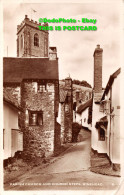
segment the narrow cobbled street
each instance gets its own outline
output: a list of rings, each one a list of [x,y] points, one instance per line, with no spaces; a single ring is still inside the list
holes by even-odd
[[[17,177],[17,182],[11,183],[5,185],[5,190],[60,190],[113,190],[118,188],[120,178],[119,177],[109,176],[99,174],[91,172],[90,169],[90,155],[91,145],[90,147],[91,141],[91,135],[90,131],[82,130],[79,139],[82,141],[76,143],[64,152],[59,156],[51,163],[47,166],[43,168],[40,167],[40,166],[36,168],[27,174],[24,175],[18,178]]]

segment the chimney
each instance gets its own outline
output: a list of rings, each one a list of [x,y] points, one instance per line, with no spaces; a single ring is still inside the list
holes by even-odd
[[[57,48],[55,47],[49,47],[49,59],[52,60],[56,60],[57,58]]]
[[[102,92],[102,57],[103,49],[99,47],[101,46],[99,45],[98,44],[94,52],[94,53],[93,57],[94,55],[94,93],[101,94]]]

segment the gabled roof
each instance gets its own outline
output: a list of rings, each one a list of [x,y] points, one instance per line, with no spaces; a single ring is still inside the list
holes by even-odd
[[[120,74],[121,70],[121,68],[120,68],[111,75],[110,76],[109,80],[106,86],[105,90],[101,99],[101,102],[105,97],[105,95],[107,95],[113,83],[115,78]]]
[[[13,97],[11,93],[5,89],[4,88],[3,95],[3,101],[6,102],[18,110],[22,111],[22,109],[19,105],[17,99]]]
[[[108,120],[107,121],[107,116],[102,117],[99,121],[96,122],[95,128],[97,128],[98,130],[99,127],[103,129],[105,132],[107,130]]]
[[[92,104],[92,98],[90,99],[86,102],[85,103],[80,105],[78,108],[77,113],[80,114],[87,108],[91,106]]]
[[[24,79],[51,79],[55,80],[58,79],[58,59],[56,60],[49,60],[49,58],[20,58],[7,57],[3,58],[3,82],[15,83],[19,83]]]

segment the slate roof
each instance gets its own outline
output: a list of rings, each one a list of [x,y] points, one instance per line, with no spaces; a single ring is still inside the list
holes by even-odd
[[[3,82],[15,83],[19,83],[24,79],[58,79],[58,59],[56,60],[49,60],[49,58],[18,58],[10,57],[6,57],[4,58],[3,59]]]
[[[85,103],[80,105],[77,110],[77,113],[80,114],[87,108],[92,105],[92,98],[90,99],[86,102]]]
[[[10,92],[5,89],[3,91],[3,101],[7,102],[8,103],[15,108],[21,111],[22,111],[22,109],[19,105],[17,99],[12,96],[11,92]]]
[[[113,83],[115,78],[120,74],[121,70],[121,68],[120,68],[111,75],[110,76],[109,80],[106,86],[105,90],[101,99],[102,101],[103,99],[104,101],[105,95],[107,95]]]

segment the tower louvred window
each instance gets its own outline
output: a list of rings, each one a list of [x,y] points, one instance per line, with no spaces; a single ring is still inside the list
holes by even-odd
[[[40,47],[39,46],[39,37],[37,33],[34,35],[34,46]]]

